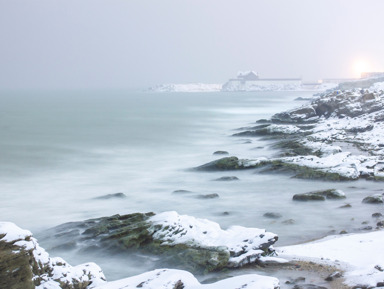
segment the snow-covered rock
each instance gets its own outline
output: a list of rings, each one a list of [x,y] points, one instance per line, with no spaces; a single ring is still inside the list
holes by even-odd
[[[279,140],[275,147],[285,150],[282,158],[277,158],[264,161],[262,165],[274,164],[273,168],[279,168],[290,169],[294,171],[301,171],[295,176],[310,178],[324,178],[332,180],[354,180],[362,177],[370,179],[384,180],[384,91],[377,89],[383,87],[384,83],[377,83],[369,89],[355,89],[344,91],[336,90],[322,94],[310,103],[294,109],[276,114],[270,120],[236,134],[233,136],[261,136],[266,138]],[[309,169],[309,173],[302,172]]]
[[[105,277],[100,267],[93,263],[88,263],[72,267],[61,258],[51,258],[47,252],[39,246],[36,239],[32,237],[31,232],[22,229],[12,223],[6,222],[0,222],[0,269],[0,288],[36,288],[41,289],[45,288],[49,289],[68,288],[92,288],[105,283]]]
[[[143,253],[148,252],[166,257],[167,261],[177,264],[181,268],[190,270],[207,271],[219,270],[225,268],[238,267],[251,263],[257,262],[260,257],[273,254],[273,245],[278,239],[277,235],[262,229],[233,226],[224,231],[217,223],[204,219],[200,219],[184,215],[180,215],[173,211],[156,214],[151,213],[143,214],[139,213],[126,215],[118,215],[73,223],[64,224],[47,231],[45,239],[59,246],[77,243],[75,250],[87,249],[91,246],[100,250],[105,250],[122,252],[129,250],[138,250]]]
[[[245,288],[254,289],[275,289],[279,288],[279,283],[278,279],[272,277],[262,276],[254,274],[244,275],[230,278],[210,284],[200,284],[196,278],[189,272],[179,270],[159,269],[136,276],[120,280],[107,283],[101,286],[96,287],[95,289],[128,289],[132,288],[155,289],[224,289],[222,288],[229,289]]]
[[[72,267],[59,257],[53,258],[42,248],[32,236],[31,232],[24,230],[9,222],[0,222],[0,277],[0,288],[47,289],[118,289],[127,288],[168,289],[217,289],[226,288],[230,289],[241,288],[268,289],[279,289],[279,280],[275,278],[251,274],[226,279],[215,283],[202,285],[190,272],[172,269],[159,269],[131,277],[111,282],[106,282],[104,275],[99,267],[93,263],[89,263]],[[186,236],[181,233],[176,236],[170,236],[169,242],[189,241],[195,240],[199,234],[187,233]],[[153,219],[154,225],[160,225],[164,222],[170,225],[179,217],[184,218],[170,211],[167,218]],[[202,224],[195,223],[190,217],[185,217],[188,219],[178,220],[185,223],[197,225],[202,231],[213,224],[202,221]],[[225,238],[230,243],[235,238],[229,235],[219,236]],[[219,241],[209,238],[212,246]],[[245,236],[240,233],[239,238]],[[232,243],[235,251],[236,245]]]
[[[227,267],[238,267],[255,262],[266,253],[273,250],[271,246],[277,241],[277,235],[267,232],[263,229],[251,228],[247,228],[240,226],[232,226],[226,230],[222,230],[219,224],[205,219],[199,219],[185,215],[180,215],[175,212],[164,212],[154,216],[149,220],[152,224],[150,230],[154,239],[160,240],[162,246],[166,245],[173,246],[179,244],[186,244],[191,247],[204,248],[208,247],[221,248],[228,253],[229,257]],[[220,260],[211,260],[211,262],[217,262]]]

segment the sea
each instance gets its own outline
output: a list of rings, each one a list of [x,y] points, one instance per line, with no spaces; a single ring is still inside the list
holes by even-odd
[[[48,252],[53,256],[60,256],[73,265],[93,261],[100,265],[109,281],[145,272],[153,268],[153,259],[141,256],[123,257],[50,250],[55,246],[40,238],[46,229],[65,223],[119,214],[172,211],[217,222],[224,229],[234,225],[262,228],[279,235],[277,246],[302,243],[327,235],[375,225],[371,214],[380,210],[377,205],[361,204],[362,198],[383,189],[380,183],[366,181],[334,182],[293,178],[291,174],[267,173],[254,170],[211,172],[198,172],[191,169],[222,157],[213,153],[226,150],[229,155],[247,159],[276,156],[278,152],[271,141],[255,137],[234,137],[240,128],[255,126],[257,120],[270,118],[273,114],[306,104],[295,99],[312,97],[313,92],[307,91],[181,93],[177,92],[118,91],[2,91],[0,97],[0,220],[13,222],[22,228],[30,230]],[[346,200],[301,203],[292,201],[292,195],[322,189],[340,189],[348,195]],[[236,176],[239,181],[215,181],[224,176]],[[127,198],[98,198],[122,192]],[[279,219],[265,218],[264,214],[270,212],[281,214]],[[218,194],[217,198],[201,198],[209,194]],[[191,191],[185,194],[173,193],[178,190]],[[339,208],[348,203],[351,208]]]

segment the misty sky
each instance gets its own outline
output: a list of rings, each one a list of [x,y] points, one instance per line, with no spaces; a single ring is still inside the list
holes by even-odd
[[[255,70],[263,77],[302,77],[306,80],[315,80],[323,78],[356,77],[359,69],[384,70],[384,0],[209,0],[61,0],[0,0],[0,89],[71,89],[84,88],[99,89],[145,87],[165,83],[187,83],[191,82],[222,83],[242,70]],[[355,68],[359,60],[360,68]]]

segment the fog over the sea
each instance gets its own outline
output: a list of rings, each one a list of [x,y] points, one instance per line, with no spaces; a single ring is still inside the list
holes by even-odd
[[[361,70],[384,70],[384,41],[382,30],[384,26],[384,0],[270,0],[266,1],[252,0],[164,0],[160,1],[136,0],[0,0],[0,89],[112,89],[145,87],[163,83],[184,83],[189,82],[222,83],[242,69],[259,71],[261,77],[301,77],[309,81],[323,78],[356,77]]]

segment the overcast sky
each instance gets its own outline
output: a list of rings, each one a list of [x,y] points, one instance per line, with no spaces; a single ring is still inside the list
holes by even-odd
[[[305,80],[315,80],[323,78],[354,77],[361,70],[384,70],[384,0],[189,0],[15,0],[0,0],[0,89],[61,88],[87,88],[98,89],[144,87],[165,83],[187,83],[191,82],[222,83],[242,70],[258,71],[261,77],[301,77]]]

